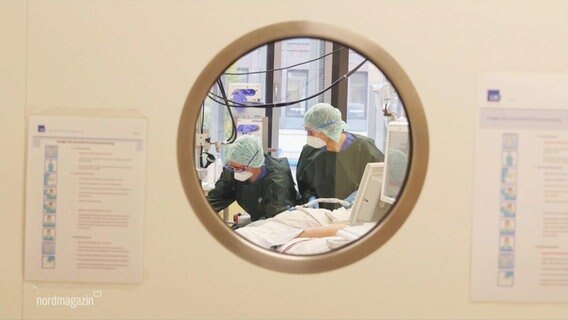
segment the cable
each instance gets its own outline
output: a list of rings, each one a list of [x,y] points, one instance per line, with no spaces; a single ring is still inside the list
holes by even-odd
[[[234,73],[223,73],[223,75],[246,75],[255,74],[266,73],[288,69],[305,64],[319,60],[324,58],[339,51],[344,49],[344,47],[340,47],[340,48],[333,51],[322,56],[296,64],[285,67],[277,68],[269,70],[257,71],[250,72]]]
[[[346,79],[360,68],[369,60],[365,59],[358,65],[353,69],[333,82],[332,84],[323,90],[315,94],[299,100],[288,102],[255,105],[245,104],[231,100],[226,99],[226,94],[223,98],[211,92],[207,96],[216,103],[230,107],[255,108],[269,108],[284,107],[292,105],[309,100],[322,94],[328,91],[340,82]],[[221,102],[213,97],[224,99],[225,103]],[[229,102],[231,103],[229,106]]]
[[[366,59],[363,61],[353,69],[346,74],[339,78],[335,81],[329,86],[323,90],[315,94],[302,99],[290,102],[277,103],[267,104],[263,104],[255,105],[245,104],[231,100],[227,101],[233,103],[229,106],[233,107],[256,108],[279,107],[283,107],[288,106],[309,100],[328,91],[340,82],[346,79],[360,68],[365,63],[369,60]],[[211,92],[209,94],[209,98],[218,103],[223,104],[224,103],[220,102],[212,97],[210,96],[212,95],[218,98],[223,98]]]

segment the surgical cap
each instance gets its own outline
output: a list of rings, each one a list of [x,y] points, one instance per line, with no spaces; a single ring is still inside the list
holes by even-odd
[[[264,156],[262,144],[261,140],[257,136],[251,135],[243,135],[236,139],[234,143],[229,147],[227,155],[227,160],[236,162],[240,164],[255,168],[261,167],[264,163]]]
[[[305,127],[320,131],[327,136],[336,142],[339,142],[341,132],[343,132],[346,128],[346,123],[341,118],[341,113],[338,109],[327,103],[318,103],[311,107],[304,115],[304,123]]]

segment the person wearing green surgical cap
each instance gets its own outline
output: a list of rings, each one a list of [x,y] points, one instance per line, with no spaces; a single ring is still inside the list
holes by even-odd
[[[235,201],[250,215],[252,221],[271,217],[294,206],[297,198],[297,194],[287,158],[275,158],[263,152],[262,142],[258,137],[251,135],[242,135],[231,144],[227,152],[227,162],[219,179],[215,184],[215,188],[207,194],[207,199],[216,212],[226,208]]]
[[[366,164],[370,162],[384,162],[384,155],[375,145],[373,139],[345,131],[347,126],[341,118],[341,113],[338,109],[327,103],[318,103],[310,108],[304,115],[304,126],[307,133],[307,142],[302,151],[298,162],[296,174],[300,196],[299,203],[306,203],[318,198],[331,198],[346,199],[353,202],[365,169]],[[331,204],[319,204],[322,208],[332,209],[336,207]]]

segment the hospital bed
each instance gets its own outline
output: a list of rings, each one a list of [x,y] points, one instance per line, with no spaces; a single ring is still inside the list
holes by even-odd
[[[248,240],[266,249],[288,254],[304,255],[324,253],[346,245],[358,239],[371,230],[377,223],[373,222],[360,223],[355,225],[351,223],[352,209],[341,208],[333,210],[296,207],[291,210],[285,211],[272,218],[257,221],[235,230],[239,234]],[[337,232],[335,236],[324,237],[320,238],[304,238],[299,236],[304,229],[323,227],[336,223],[347,224]]]
[[[380,200],[381,189],[383,181],[384,163],[367,163],[353,207],[350,203],[337,199],[316,199],[317,202],[335,203],[343,206],[334,210],[308,208],[312,203],[296,207],[280,213],[272,218],[256,221],[244,227],[236,229],[237,233],[252,242],[266,249],[273,250],[283,253],[303,255],[323,253],[346,245],[362,237],[385,218],[391,205]],[[305,229],[324,227],[335,223],[341,223],[346,225],[336,232],[335,236],[319,238],[305,238],[299,237]]]

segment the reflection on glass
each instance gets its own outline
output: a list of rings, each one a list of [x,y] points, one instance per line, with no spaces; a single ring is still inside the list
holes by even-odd
[[[408,127],[403,106],[394,87],[377,67],[355,51],[332,42],[317,39],[297,38],[271,43],[252,50],[229,66],[212,87],[204,103],[197,128],[195,156],[203,189],[210,203],[227,225],[243,237],[264,248],[284,253],[306,255],[323,253],[343,246],[358,239],[383,220],[396,200],[404,184],[410,155]],[[334,111],[315,115],[318,108],[311,108],[322,103],[332,105]],[[251,165],[252,154],[258,155],[254,148],[259,148],[263,155],[261,163]],[[245,135],[256,139],[242,139]]]
[[[386,147],[385,168],[386,168],[381,190],[381,197],[382,201],[390,204],[394,203],[403,186],[406,177],[409,155],[409,146],[408,123],[403,121],[393,121],[388,124]]]

